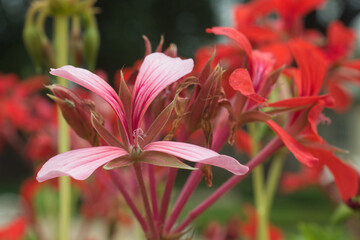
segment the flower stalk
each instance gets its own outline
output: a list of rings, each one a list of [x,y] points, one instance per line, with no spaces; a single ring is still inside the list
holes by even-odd
[[[262,164],[259,164],[252,172],[254,193],[255,203],[256,208],[258,216],[257,233],[257,240],[268,240],[268,234],[266,212],[267,201],[265,193],[264,182],[264,169]],[[251,153],[252,157],[256,156],[259,151],[259,141],[256,129],[256,123],[251,123],[247,126],[249,126],[249,132],[252,137],[252,144]]]
[[[70,205],[71,203],[71,186],[70,177],[66,176],[62,176],[59,180],[59,192],[60,196],[59,215],[59,240],[65,240],[69,239],[70,230],[69,232],[70,223],[71,211]],[[57,67],[65,65],[68,63],[68,20],[68,16],[59,15],[54,17],[54,45],[56,56],[56,63]],[[70,143],[69,128],[64,118],[58,109],[58,152],[61,153],[68,151],[70,148]],[[65,87],[68,85],[66,80],[62,78],[58,77],[57,80],[59,84]]]

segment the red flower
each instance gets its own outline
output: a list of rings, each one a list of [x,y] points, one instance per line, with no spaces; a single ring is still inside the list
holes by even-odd
[[[5,240],[22,240],[25,235],[26,230],[27,226],[27,220],[23,217],[19,216],[21,217],[16,218],[12,221],[6,225],[0,227],[0,239]]]
[[[244,211],[247,217],[247,221],[242,224],[242,228],[241,232],[244,237],[251,240],[255,240],[256,238],[257,229],[258,219],[255,209],[249,204],[248,204],[244,207]],[[283,232],[278,228],[271,224],[269,224],[268,227],[268,235],[270,240],[280,240],[285,239]]]
[[[307,106],[307,108],[293,113],[291,118],[285,126],[285,131],[272,120],[267,121],[268,125],[277,133],[287,147],[299,161],[310,167],[314,165],[319,161],[319,167],[326,165],[333,175],[341,196],[345,201],[356,195],[358,188],[358,176],[354,169],[344,163],[334,155],[333,150],[317,133],[317,126],[320,121],[328,120],[322,115],[322,110],[326,107],[331,107],[332,105],[328,95],[318,96],[320,89],[321,89],[326,69],[324,60],[316,50],[308,44],[301,41],[293,41],[290,46],[300,70],[300,74],[301,78],[294,77],[298,92],[298,97],[280,101],[268,105],[278,107],[302,107]],[[301,143],[295,139],[296,137]]]

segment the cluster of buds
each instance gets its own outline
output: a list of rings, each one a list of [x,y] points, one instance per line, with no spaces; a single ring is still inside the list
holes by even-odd
[[[71,30],[69,38],[71,54],[70,60],[72,65],[81,65],[84,59],[89,69],[94,70],[96,62],[97,54],[100,42],[100,38],[95,15],[97,11],[93,6],[95,2],[94,0],[37,0],[32,3],[27,13],[23,31],[23,37],[26,48],[35,66],[37,72],[41,72],[44,66],[47,70],[50,67],[56,66],[54,47],[46,33],[45,28],[45,23],[48,18],[59,16],[67,16],[71,17]]]

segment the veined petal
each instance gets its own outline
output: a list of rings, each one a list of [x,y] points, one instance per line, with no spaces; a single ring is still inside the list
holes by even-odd
[[[67,65],[57,69],[51,69],[50,74],[67,79],[80,85],[86,88],[95,93],[101,97],[107,102],[109,103],[116,113],[120,120],[122,125],[127,133],[126,121],[123,104],[114,89],[104,80],[98,76],[87,70],[86,69],[78,68],[68,65]]]
[[[325,58],[315,46],[309,43],[302,40],[294,40],[289,43],[289,47],[292,53],[301,72],[301,86],[302,87],[298,86],[299,96],[313,96],[318,95],[323,83],[327,68],[327,64]]]
[[[314,166],[318,161],[318,158],[314,157],[310,152],[295,139],[283,129],[272,120],[269,120],[266,122],[271,129],[279,136],[285,145],[293,154],[299,161],[310,167]]]
[[[169,57],[162,53],[154,53],[146,56],[141,66],[135,83],[132,99],[132,105],[133,111],[132,116],[133,128],[136,129],[148,107],[158,94],[168,86],[192,71],[194,63],[192,59],[183,60],[179,58],[175,58]]]
[[[153,142],[145,146],[144,151],[157,151],[166,153],[189,161],[202,163],[211,165],[223,168],[237,175],[241,175],[246,174],[249,170],[247,166],[242,165],[235,159],[231,157],[219,154],[212,150],[195,145],[181,142],[163,141],[159,141],[157,142]]]
[[[97,168],[114,159],[128,154],[128,152],[121,148],[109,146],[102,146],[100,147],[96,147],[84,148],[66,152],[55,156],[47,161],[42,167],[38,173],[37,180],[40,182],[53,178],[66,175],[78,180],[83,180],[90,176]]]

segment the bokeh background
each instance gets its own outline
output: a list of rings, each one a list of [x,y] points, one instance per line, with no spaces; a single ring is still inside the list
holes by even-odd
[[[231,26],[232,20],[231,10],[232,6],[243,1],[228,0],[171,0],[141,0],[121,1],[99,0],[96,4],[100,11],[97,17],[101,38],[97,68],[104,70],[111,81],[116,71],[124,66],[131,66],[134,61],[142,57],[145,49],[142,35],[146,35],[155,47],[163,34],[165,38],[165,47],[174,42],[178,47],[179,55],[185,57],[193,57],[196,50],[201,46],[213,43],[218,40],[212,35],[205,33],[205,28],[213,26]],[[31,2],[27,0],[0,0],[0,73],[16,73],[23,79],[36,73],[23,44],[22,35],[25,14]],[[296,218],[321,222],[325,222],[329,216],[326,212],[331,208],[331,204],[322,193],[313,189],[312,189],[289,196],[280,196],[274,206],[273,222],[283,227],[291,229]],[[360,118],[359,99],[360,94],[356,94],[354,106],[347,114],[338,116],[329,111],[327,115],[332,119],[332,125],[321,128],[322,135],[331,143],[352,152],[347,157],[356,161],[360,162],[360,127],[358,123]],[[305,19],[306,27],[317,29],[324,33],[328,22],[339,19],[348,26],[352,26],[357,31],[358,39],[360,39],[360,0],[329,0],[320,10],[312,12]],[[32,170],[16,151],[8,147],[0,156],[0,193],[16,192],[20,183],[25,177],[30,176]],[[247,179],[244,183],[235,188],[242,192],[242,196],[233,193],[209,210],[199,221],[205,221],[208,215],[217,215],[222,220],[228,219],[233,212],[232,207],[240,205],[238,201],[251,201],[251,180]],[[51,24],[49,20],[47,31],[51,36]],[[315,209],[312,214],[311,208]],[[181,181],[177,184],[181,185]]]

